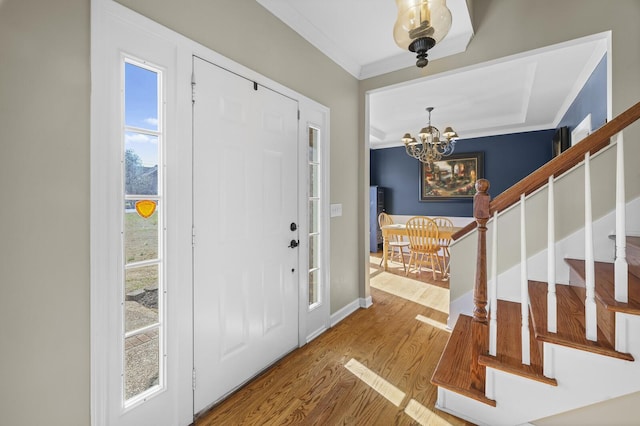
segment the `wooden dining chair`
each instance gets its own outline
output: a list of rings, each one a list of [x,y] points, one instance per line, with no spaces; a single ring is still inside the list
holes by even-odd
[[[389,239],[388,243],[389,251],[388,255],[391,256],[387,258],[393,261],[393,256],[396,250],[402,262],[405,273],[406,271],[406,266],[404,256],[404,248],[409,246],[409,242],[403,240],[401,236],[396,235],[392,235]],[[393,220],[387,213],[383,212],[378,215],[378,224],[382,230],[382,226],[394,224]],[[382,265],[383,259],[381,259],[380,265]]]
[[[452,236],[454,228],[453,222],[449,218],[443,217],[435,217],[433,219],[436,224],[438,228],[439,234],[439,244],[442,250],[442,271],[443,278],[449,271],[450,256],[449,247],[452,240],[451,236]]]
[[[418,274],[421,272],[421,267],[424,262],[425,255],[430,261],[434,281],[436,278],[436,264],[442,275],[442,271],[438,258],[438,254],[440,247],[438,237],[438,228],[435,222],[430,218],[423,216],[416,216],[409,219],[406,224],[407,233],[409,241],[409,246],[410,254],[409,265],[406,274],[410,272],[412,264],[417,264]]]

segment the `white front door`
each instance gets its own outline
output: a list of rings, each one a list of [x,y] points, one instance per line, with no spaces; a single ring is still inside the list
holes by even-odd
[[[194,57],[193,225],[194,229],[194,371],[195,377],[194,412],[198,413],[222,398],[298,345],[298,249],[290,245],[298,240],[297,127],[298,106],[296,101],[198,58]]]

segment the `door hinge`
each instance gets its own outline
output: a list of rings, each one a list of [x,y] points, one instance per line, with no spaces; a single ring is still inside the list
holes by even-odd
[[[192,247],[195,247],[196,241],[196,234],[195,227],[192,227]]]
[[[192,73],[191,80],[192,98],[192,103],[195,103],[195,85],[196,87],[195,75],[196,74]]]
[[[195,392],[196,386],[196,372],[195,367],[192,371],[192,390],[194,390]]]
[[[301,114],[300,115],[300,110],[297,111],[297,116],[299,122],[300,118]]]

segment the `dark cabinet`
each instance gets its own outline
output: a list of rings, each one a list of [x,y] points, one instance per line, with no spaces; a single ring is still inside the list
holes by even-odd
[[[386,209],[384,209],[385,203],[384,199],[385,192],[384,188],[377,186],[370,186],[370,252],[377,252],[381,250],[383,241],[382,233],[379,227],[378,220],[378,215]]]

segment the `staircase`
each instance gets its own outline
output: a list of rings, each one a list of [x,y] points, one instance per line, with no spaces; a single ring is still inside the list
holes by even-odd
[[[476,222],[453,237],[457,240],[477,228],[477,264],[472,305],[468,310],[470,315],[460,314],[431,381],[438,387],[437,408],[477,424],[498,425],[517,425],[640,390],[640,341],[640,237],[627,235],[625,214],[628,210],[635,218],[640,217],[640,200],[625,202],[623,129],[640,118],[640,102],[495,199],[489,200],[487,180],[478,180],[474,206]],[[584,174],[584,227],[577,232],[584,240],[583,257],[556,259],[557,242],[554,230],[556,218],[554,181],[579,170]],[[601,150],[615,150],[613,168],[617,170],[613,191],[617,196],[609,217],[615,217],[615,236],[603,235],[592,219],[591,155]],[[526,218],[530,197],[542,191],[548,195],[548,245],[545,251],[545,281],[539,279],[540,271],[528,272],[529,264],[539,265],[527,251]],[[502,282],[505,274],[497,276],[498,232],[521,236],[520,282]],[[520,229],[514,229],[513,220],[505,220],[507,229],[503,232],[499,215],[514,209],[520,210]],[[519,296],[498,298],[498,282],[503,286],[519,287]],[[561,283],[556,274],[556,266],[560,261],[568,272],[568,283]],[[610,240],[611,261],[595,261]],[[487,256],[487,224],[493,232],[492,254]],[[487,267],[488,257],[492,263],[490,273]],[[594,257],[594,239],[598,253]]]

